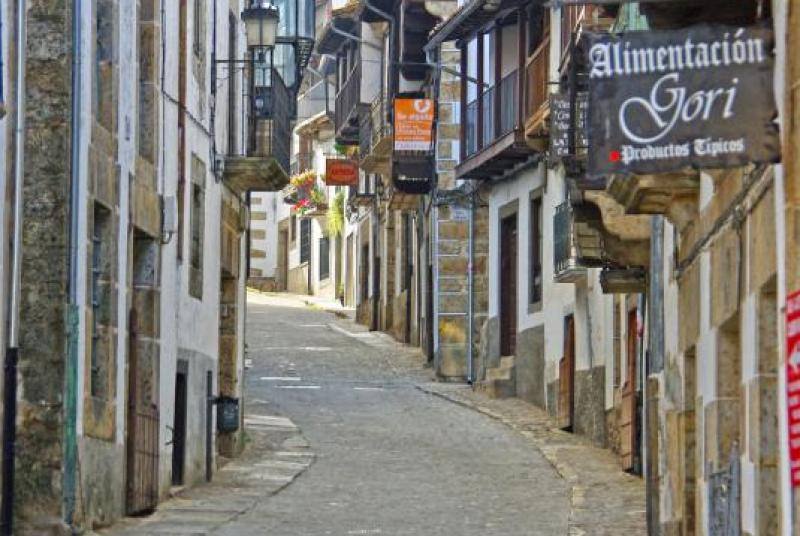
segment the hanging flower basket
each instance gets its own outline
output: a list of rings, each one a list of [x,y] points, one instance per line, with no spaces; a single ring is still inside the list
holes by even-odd
[[[292,205],[292,210],[297,214],[302,216],[313,215],[318,212],[327,210],[327,199],[324,190],[317,185],[317,175],[313,170],[309,170],[292,177],[284,199],[285,203]]]

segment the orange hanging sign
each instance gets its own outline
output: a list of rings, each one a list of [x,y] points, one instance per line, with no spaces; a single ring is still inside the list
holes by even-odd
[[[433,137],[434,104],[432,99],[417,99],[399,98],[394,100],[394,151],[431,151]]]

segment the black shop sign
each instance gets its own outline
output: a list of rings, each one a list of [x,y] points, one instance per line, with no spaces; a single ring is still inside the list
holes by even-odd
[[[774,41],[772,29],[766,26],[740,28],[717,25],[699,25],[680,30],[633,32],[618,35],[604,34],[587,34],[585,43],[589,69],[589,134],[590,148],[587,166],[590,175],[627,174],[651,174],[694,169],[736,167],[751,163],[774,163],[780,161],[780,146],[773,89]]]
[[[402,193],[411,194],[426,194],[430,192],[432,188],[434,172],[433,160],[427,156],[417,159],[410,159],[404,158],[395,160],[393,164],[393,183],[395,188]]]
[[[550,96],[550,156],[552,160],[560,160],[570,156],[584,155],[588,147],[587,126],[588,94],[584,92],[576,92],[574,105],[575,111],[575,122],[572,121],[572,105],[570,93],[555,93]],[[571,147],[571,140],[574,128],[574,147]]]

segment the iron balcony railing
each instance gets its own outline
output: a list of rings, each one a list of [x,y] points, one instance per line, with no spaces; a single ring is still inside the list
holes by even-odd
[[[290,169],[290,155],[292,95],[278,72],[274,69],[268,69],[251,78],[250,91],[244,95],[243,118],[242,124],[247,126],[246,147],[240,156],[259,157],[273,157],[287,173]],[[258,79],[258,86],[254,83]]]
[[[337,133],[342,133],[342,129],[348,127],[351,119],[357,118],[357,111],[360,100],[361,78],[361,61],[355,63],[355,65],[347,79],[339,90],[336,97],[335,112],[335,128]]]
[[[566,201],[557,207],[553,218],[554,268],[555,280],[559,282],[572,282],[585,273],[587,267],[599,267],[603,265],[603,252],[602,239],[599,232],[585,223],[578,222],[575,217],[575,212],[570,202]]]
[[[360,154],[362,158],[370,154],[383,139],[392,134],[392,127],[387,118],[388,106],[385,94],[378,94],[370,105],[368,113],[363,113],[360,121],[359,136]]]
[[[517,113],[519,109],[518,88],[518,73],[516,69],[500,80],[499,84],[494,85],[467,105],[466,116],[466,156],[472,156],[495,141],[518,127],[517,120]],[[481,139],[478,138],[478,129],[479,99],[481,99],[482,109],[482,120]],[[496,100],[499,100],[499,115],[496,115]]]

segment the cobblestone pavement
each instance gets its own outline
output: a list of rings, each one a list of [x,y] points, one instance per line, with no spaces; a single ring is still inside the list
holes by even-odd
[[[496,400],[474,391],[469,386],[440,383],[419,384],[419,389],[475,410],[503,423],[522,434],[540,451],[570,487],[569,535],[638,535],[647,533],[646,520],[645,485],[641,478],[629,475],[620,470],[618,460],[610,451],[594,447],[582,438],[556,428],[546,412],[519,399]]]
[[[189,490],[165,504],[149,519],[124,522],[103,534],[186,534],[298,536],[341,535],[507,536],[644,534],[644,488],[641,480],[622,474],[610,453],[589,446],[576,437],[553,429],[544,413],[518,400],[492,401],[462,385],[435,383],[418,351],[402,346],[385,334],[372,333],[350,321],[342,311],[326,311],[323,305],[288,295],[249,294],[247,335],[248,353],[253,362],[246,379],[248,433],[252,440],[244,458],[226,465],[211,484]]]

